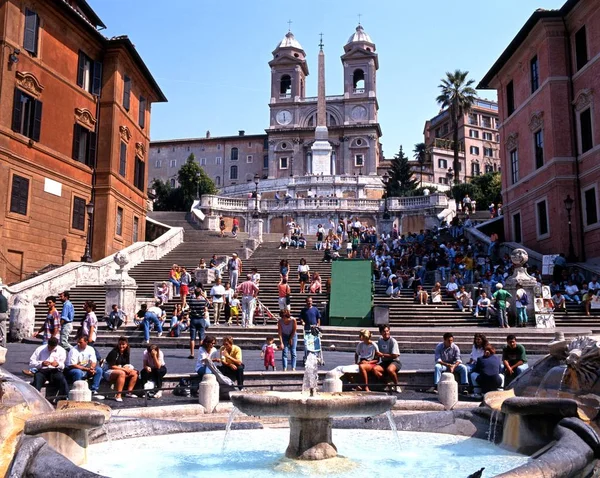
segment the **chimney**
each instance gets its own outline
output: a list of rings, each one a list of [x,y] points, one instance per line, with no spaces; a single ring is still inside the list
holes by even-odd
[[[211,136],[210,130],[207,130],[206,133],[206,137],[208,140]]]
[[[245,134],[245,130],[239,130],[239,136],[244,136]]]

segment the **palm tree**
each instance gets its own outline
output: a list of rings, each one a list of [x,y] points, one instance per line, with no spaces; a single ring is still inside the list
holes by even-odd
[[[413,152],[414,154],[413,158],[417,160],[420,166],[420,187],[423,187],[422,181],[423,183],[423,168],[426,161],[427,149],[425,143],[421,143],[415,144]]]
[[[446,78],[442,78],[440,86],[441,94],[437,97],[437,101],[443,109],[448,107],[452,123],[453,133],[453,145],[454,157],[453,161],[454,181],[455,185],[459,183],[459,151],[458,132],[460,118],[470,111],[477,97],[477,91],[471,86],[475,83],[473,79],[467,80],[468,71],[462,71],[457,69],[454,73],[446,72]]]

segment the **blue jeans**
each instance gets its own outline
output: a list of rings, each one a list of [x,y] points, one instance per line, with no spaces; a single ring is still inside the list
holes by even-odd
[[[150,324],[153,323],[157,332],[162,334],[162,327],[160,322],[158,318],[154,313],[150,312],[146,312],[143,322],[144,332],[144,339],[146,342],[149,341],[150,335]]]
[[[458,364],[455,369],[455,373],[459,372],[460,378],[460,385],[468,385],[468,370],[466,365],[462,364]],[[434,374],[434,385],[437,385],[441,378],[442,373],[448,371],[448,368],[438,363],[435,365]]]
[[[297,344],[297,334],[292,335],[292,342],[290,346],[290,335],[285,335],[285,333],[282,337],[283,344],[282,357],[283,368],[287,370],[288,362],[288,350],[291,356],[291,365],[294,370],[296,368],[297,352],[296,354]]]
[[[507,309],[505,308],[503,309],[499,307],[497,310],[499,326],[502,327],[506,327],[509,325],[508,322]]]
[[[99,366],[95,366],[95,375],[91,376],[85,371],[78,369],[73,368],[65,371],[65,375],[69,383],[72,383],[76,381],[85,380],[92,378],[92,382],[91,391],[98,391],[102,379],[103,373],[103,369]]]
[[[517,317],[518,325],[522,325],[520,324],[526,325],[528,321],[527,311],[526,307],[517,307],[516,309],[517,313]]]
[[[179,295],[180,291],[180,282],[173,278],[170,278],[169,281],[170,282],[173,284],[174,288],[174,295]]]

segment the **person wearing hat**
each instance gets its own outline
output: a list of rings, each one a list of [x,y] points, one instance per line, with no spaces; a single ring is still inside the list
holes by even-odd
[[[496,292],[492,295],[496,303],[496,307],[498,316],[499,328],[509,328],[507,313],[508,302],[507,299],[512,298],[512,295],[504,289],[502,283],[496,283]]]

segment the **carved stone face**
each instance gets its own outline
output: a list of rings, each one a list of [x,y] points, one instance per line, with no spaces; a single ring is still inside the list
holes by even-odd
[[[526,251],[523,249],[517,248],[519,249],[514,249],[511,255],[511,259],[512,263],[516,266],[521,266],[521,267],[525,265],[528,259],[528,255]]]
[[[119,251],[119,252],[115,254],[114,259],[115,263],[121,268],[122,268],[127,264],[129,263],[129,259],[128,254],[122,251]]]

